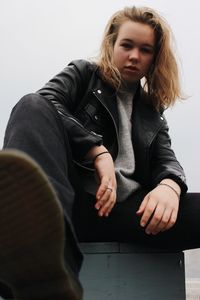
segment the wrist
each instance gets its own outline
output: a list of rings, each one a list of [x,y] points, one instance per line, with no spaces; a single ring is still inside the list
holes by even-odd
[[[88,153],[87,154],[85,158],[91,162],[91,163],[95,164],[96,161],[100,159],[105,155],[109,155],[111,156],[110,152],[102,145],[100,146],[96,146],[92,147]]]
[[[107,154],[111,155],[110,154],[109,151],[103,151],[99,153],[94,156],[92,160],[93,161],[93,165],[97,159],[101,157],[100,156]]]
[[[163,183],[169,185],[173,188],[175,189],[179,196],[180,196],[181,192],[181,189],[178,183],[177,183],[173,180],[169,178],[167,178],[163,179],[160,183]]]
[[[170,189],[177,195],[178,199],[180,199],[181,190],[179,185],[177,183],[170,179],[165,179],[161,181],[157,186],[163,186],[161,185],[165,186]]]
[[[100,146],[93,146],[86,155],[85,158],[91,161],[92,161],[95,156],[100,153],[105,151],[109,151],[102,145]]]

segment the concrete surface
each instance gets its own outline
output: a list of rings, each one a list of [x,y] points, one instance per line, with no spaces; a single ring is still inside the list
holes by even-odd
[[[196,250],[191,250],[185,251],[185,265],[186,283],[186,290],[187,300],[200,300],[200,249],[194,249]]]
[[[194,249],[196,250],[191,250],[185,251],[185,265],[186,285],[186,295],[187,295],[186,299],[189,300],[200,300],[200,249]],[[4,300],[1,298],[0,296],[0,300]],[[171,300],[175,300],[177,299],[173,299]]]

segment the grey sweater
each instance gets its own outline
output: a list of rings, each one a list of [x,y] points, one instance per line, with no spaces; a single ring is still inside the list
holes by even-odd
[[[135,170],[135,161],[134,152],[131,135],[131,118],[133,103],[133,99],[134,95],[133,91],[126,91],[118,92],[117,98],[117,102],[119,115],[119,146],[120,144],[118,156],[114,163],[117,183],[117,201],[121,202],[125,200],[135,191],[140,187],[139,183],[133,180],[133,174]]]

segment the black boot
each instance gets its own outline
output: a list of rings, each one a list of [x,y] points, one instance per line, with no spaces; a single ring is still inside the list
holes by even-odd
[[[37,299],[82,300],[82,288],[78,279],[74,274],[69,265],[64,262],[64,244],[65,236],[64,217],[62,208],[57,198],[56,194],[47,177],[40,167],[28,156],[22,152],[14,150],[6,150],[0,152],[0,281],[4,282],[11,287],[15,299]]]

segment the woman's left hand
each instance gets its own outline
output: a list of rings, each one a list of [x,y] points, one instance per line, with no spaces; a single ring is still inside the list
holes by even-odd
[[[145,227],[146,225],[145,231],[147,234],[151,234],[155,235],[162,231],[165,231],[171,228],[175,223],[177,219],[178,210],[179,206],[179,199],[175,192],[169,187],[165,185],[159,185],[155,188],[145,196],[137,212],[138,215],[141,215],[140,226]],[[179,187],[173,180],[167,179],[168,181],[170,180],[170,184],[172,183],[178,186],[178,191],[180,191]],[[177,190],[177,186],[175,189]]]

